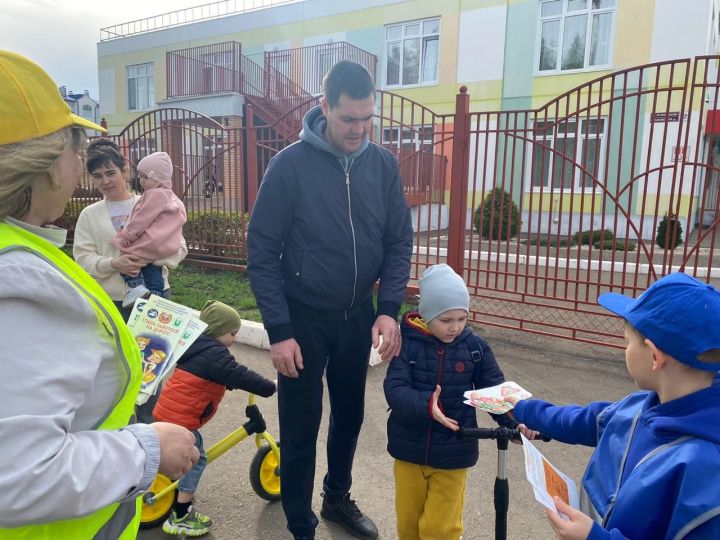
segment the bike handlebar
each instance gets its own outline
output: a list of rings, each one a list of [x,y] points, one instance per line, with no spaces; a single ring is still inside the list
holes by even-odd
[[[500,427],[496,428],[461,428],[456,432],[456,436],[461,439],[465,438],[484,439],[503,439],[517,441],[521,441],[520,432],[518,429],[513,429],[505,427]],[[535,440],[541,440],[545,442],[549,442],[553,439],[547,435],[541,433]]]

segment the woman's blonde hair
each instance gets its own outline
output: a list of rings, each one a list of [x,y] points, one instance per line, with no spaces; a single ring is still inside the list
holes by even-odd
[[[44,179],[51,182],[51,173],[57,161],[64,151],[69,147],[78,153],[85,148],[86,136],[83,128],[76,126],[70,126],[45,136],[12,144],[0,145],[0,220],[10,217],[21,219],[25,217],[29,211],[32,198],[32,187],[35,182]]]

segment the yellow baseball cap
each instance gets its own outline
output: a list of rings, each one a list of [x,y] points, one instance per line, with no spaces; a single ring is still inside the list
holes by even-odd
[[[107,131],[99,125],[72,113],[70,108],[63,100],[55,83],[42,68],[25,57],[8,51],[0,51],[0,145],[11,144],[44,136],[68,126],[77,125],[104,132]]]

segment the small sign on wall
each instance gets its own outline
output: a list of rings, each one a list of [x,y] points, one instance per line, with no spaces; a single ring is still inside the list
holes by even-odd
[[[651,114],[651,122],[655,123],[674,122],[678,122],[681,117],[681,112],[657,112]],[[688,112],[682,112],[682,120],[687,120],[688,116]]]
[[[691,146],[672,146],[672,162],[685,162],[687,159],[690,152],[692,148]]]

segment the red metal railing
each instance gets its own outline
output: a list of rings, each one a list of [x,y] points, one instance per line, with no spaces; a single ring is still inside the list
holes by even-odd
[[[241,92],[247,89],[248,83],[245,79],[249,76],[244,69],[244,65],[241,44],[237,42],[225,42],[173,51],[166,53],[166,66],[167,98],[179,98],[228,92]]]
[[[351,60],[364,66],[375,80],[377,59],[375,55],[349,43],[342,41],[313,46],[275,51],[265,52],[265,67],[275,70],[294,82],[310,94],[317,95],[322,94],[322,79],[332,65],[342,60]]]
[[[720,82],[717,56],[706,56],[639,66],[607,75],[567,92],[539,109],[469,113],[469,96],[463,88],[458,95],[455,114],[440,115],[404,97],[378,91],[373,139],[397,155],[408,198],[413,205],[414,251],[411,273],[411,289],[426,266],[446,261],[464,275],[472,295],[471,321],[594,343],[621,346],[622,324],[596,306],[597,295],[612,290],[635,296],[660,276],[679,269],[716,284],[720,281],[720,256],[716,247],[720,222],[720,128],[716,127]],[[269,160],[297,137],[297,120],[319,100],[312,97],[267,125],[254,126],[251,104],[244,129],[228,129],[192,111],[157,110],[141,117],[116,138],[133,162],[155,149],[168,151],[177,167],[174,186],[195,218],[186,230],[192,258],[214,266],[244,268],[244,223]],[[87,181],[78,188],[65,224],[94,196]],[[249,66],[245,91],[264,89],[260,72]]]
[[[569,91],[536,110],[472,113],[466,128],[456,131],[454,145],[469,148],[469,184],[452,192],[469,193],[469,205],[456,198],[456,208],[495,208],[495,212],[480,212],[465,235],[449,230],[449,243],[459,241],[459,248],[448,252],[449,262],[463,271],[475,298],[473,320],[586,341],[621,345],[621,324],[596,306],[596,297],[609,289],[636,296],[659,277],[680,269],[708,280],[720,278],[714,246],[718,227],[717,188],[703,184],[706,177],[718,174],[701,131],[706,107],[717,108],[718,57],[663,62],[615,72]],[[660,234],[665,216],[669,216],[667,234]],[[700,217],[710,212],[714,217],[702,224]]]

